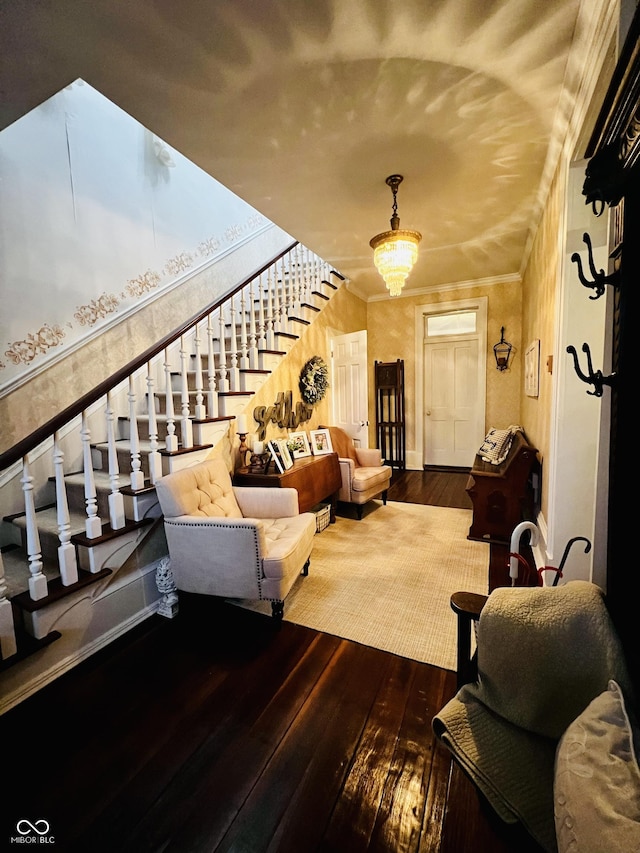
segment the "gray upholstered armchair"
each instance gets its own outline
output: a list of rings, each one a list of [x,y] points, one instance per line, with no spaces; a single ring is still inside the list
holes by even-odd
[[[338,497],[339,501],[355,504],[358,518],[362,518],[364,504],[380,496],[386,505],[387,493],[392,474],[391,467],[383,464],[380,450],[373,448],[356,448],[350,436],[339,427],[321,427],[329,429],[333,450],[338,453],[342,482]]]
[[[225,461],[219,456],[163,477],[155,485],[164,517],[164,524],[174,580],[178,590],[218,596],[272,601],[273,616],[282,618],[285,597],[300,573],[307,574],[315,530],[315,516],[311,513],[299,513],[296,489],[256,487],[233,487]]]

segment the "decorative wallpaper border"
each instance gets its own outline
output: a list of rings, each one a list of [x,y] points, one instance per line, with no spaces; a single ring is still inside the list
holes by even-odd
[[[268,220],[257,212],[250,215],[244,223],[228,226],[221,236],[212,236],[201,242],[194,252],[183,251],[165,261],[161,272],[150,269],[127,281],[121,292],[105,293],[85,304],[77,306],[73,316],[64,326],[46,323],[38,329],[29,333],[21,340],[10,342],[4,353],[5,360],[0,357],[0,371],[6,369],[9,362],[13,365],[28,365],[40,357],[44,357],[63,345],[68,334],[67,330],[73,330],[79,327],[93,327],[108,316],[117,312],[123,302],[141,299],[159,288],[164,279],[165,287],[180,275],[191,270],[199,259],[211,259],[248,234],[267,224]]]

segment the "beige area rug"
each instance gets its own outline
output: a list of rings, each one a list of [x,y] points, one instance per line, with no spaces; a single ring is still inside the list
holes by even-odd
[[[450,607],[450,596],[454,591],[464,590],[484,594],[488,590],[489,544],[466,540],[472,516],[471,510],[446,508],[398,502],[368,504],[362,521],[338,516],[337,521],[315,537],[308,576],[298,580],[285,600],[284,613],[285,620],[449,670],[456,670],[456,618]],[[235,600],[239,605],[270,615],[270,604]]]

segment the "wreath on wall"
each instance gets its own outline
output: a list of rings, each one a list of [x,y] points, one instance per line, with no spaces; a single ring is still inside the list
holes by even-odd
[[[321,401],[324,397],[329,386],[328,376],[329,374],[328,367],[321,357],[315,356],[305,363],[300,375],[299,388],[304,402],[308,404],[313,405]]]

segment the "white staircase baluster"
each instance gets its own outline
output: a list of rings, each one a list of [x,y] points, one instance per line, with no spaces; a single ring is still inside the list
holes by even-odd
[[[293,314],[294,303],[293,276],[292,253],[290,250],[287,254],[287,279],[286,277],[287,285],[286,289],[287,297],[287,316],[292,316]]]
[[[254,278],[249,282],[249,303],[250,307],[249,314],[249,369],[255,369],[258,367],[258,357],[257,336],[254,287]]]
[[[239,364],[241,369],[249,369],[247,326],[247,318],[246,303],[245,288],[243,287],[240,292],[240,311],[239,315],[240,323],[240,360]]]
[[[202,420],[206,418],[206,410],[204,405],[203,380],[201,346],[200,328],[200,324],[196,323],[194,330],[194,336],[195,358],[196,363],[195,372],[196,398],[196,402],[194,412],[195,419]]]
[[[186,348],[185,337],[183,334],[180,339],[181,379],[181,442],[184,449],[193,447],[193,426],[190,417],[189,392],[188,383],[188,368],[189,354]]]
[[[71,529],[66,486],[64,474],[64,454],[60,445],[58,432],[54,436],[53,457],[55,478],[58,533],[60,544],[58,548],[58,561],[62,585],[67,586],[78,582],[78,571],[76,550],[71,541]]]
[[[293,301],[294,307],[294,312],[296,316],[302,316],[301,311],[301,304],[302,299],[300,269],[299,245],[296,245],[293,251],[293,271],[294,293]]]
[[[7,597],[7,587],[5,579],[4,566],[1,552],[0,555],[0,656],[3,661],[17,653],[17,646],[14,621],[13,616],[13,609],[10,601]]]
[[[155,394],[154,390],[155,386],[155,381],[152,362],[147,362],[147,401],[150,450],[148,456],[149,474],[151,483],[153,486],[162,475],[162,463],[161,456],[159,452],[159,445],[157,419],[155,404],[156,404]]]
[[[128,396],[129,402],[129,434],[131,466],[130,479],[130,485],[132,489],[139,490],[144,488],[144,474],[141,469],[141,464],[139,434],[137,415],[137,397],[135,386],[134,377],[130,375]]]
[[[230,300],[230,315],[231,319],[230,330],[230,355],[229,378],[230,391],[235,392],[240,390],[238,359],[238,351],[235,319],[236,320],[235,298],[233,295]]]
[[[178,449],[178,439],[175,433],[175,418],[171,372],[171,364],[169,350],[170,349],[166,348],[164,358],[166,401],[165,406],[165,410],[167,426],[166,431],[165,448],[167,452],[176,452]]]
[[[267,310],[266,333],[266,348],[273,351],[275,342],[274,333],[275,332],[274,325],[273,288],[273,267],[270,267],[267,275]]]
[[[264,303],[265,293],[264,295],[263,288],[262,275],[260,275],[258,281],[258,331],[257,348],[263,350],[267,348]]]
[[[102,524],[97,511],[97,500],[90,440],[91,437],[86,410],[82,415],[81,437],[83,449],[83,467],[85,504],[87,517],[85,521],[85,534],[87,538],[92,539],[97,538],[102,535]]]
[[[29,460],[27,455],[23,459],[23,474],[22,479],[25,508],[26,526],[26,541],[30,575],[29,582],[30,599],[39,600],[46,597],[48,593],[48,586],[46,578],[42,571],[43,567],[40,540],[37,526],[33,490],[33,478],[30,473]]]
[[[310,304],[313,304],[311,292],[311,280],[309,270],[309,264],[308,249],[304,246],[302,261],[302,267],[304,287],[304,301]]]
[[[116,530],[125,526],[124,500],[119,488],[119,468],[115,435],[115,416],[113,408],[111,392],[107,396],[106,417],[108,453],[108,470],[111,490],[108,499],[110,524],[112,529]]]
[[[282,325],[281,306],[279,276],[277,266],[277,264],[274,264],[274,272],[273,279],[274,283],[273,298],[273,312],[274,324],[273,322],[274,333],[283,332]]]
[[[219,414],[217,389],[216,388],[216,378],[215,355],[213,341],[213,314],[209,313],[207,320],[207,341],[208,351],[207,374],[208,381],[207,410],[209,418],[216,418]]]
[[[218,367],[219,375],[218,390],[222,393],[229,391],[228,368],[226,357],[226,335],[224,311],[224,306],[220,306],[219,311],[219,369]]]

